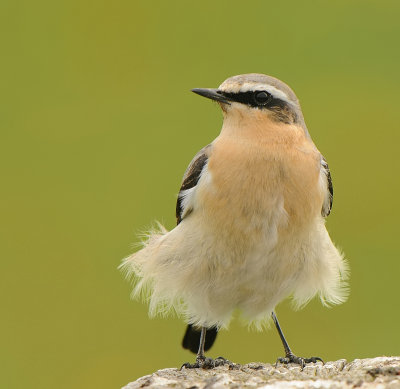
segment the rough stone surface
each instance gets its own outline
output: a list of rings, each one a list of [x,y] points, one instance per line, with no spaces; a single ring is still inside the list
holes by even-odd
[[[254,388],[277,389],[320,389],[359,388],[400,389],[400,357],[379,357],[370,359],[357,359],[349,363],[344,359],[333,362],[309,364],[302,371],[298,365],[280,365],[276,367],[270,364],[258,363],[250,363],[245,365],[223,366],[211,370],[197,369],[184,369],[180,370],[175,368],[163,369],[128,384],[122,389],[155,388],[215,389],[224,388]]]

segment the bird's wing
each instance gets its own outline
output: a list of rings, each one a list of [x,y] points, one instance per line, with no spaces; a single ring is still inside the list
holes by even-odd
[[[187,168],[183,178],[176,205],[176,211],[177,225],[192,211],[191,200],[202,173],[207,164],[211,149],[211,145],[208,145],[199,151],[195,156]],[[183,348],[188,349],[194,353],[197,353],[199,346],[201,329],[200,330],[189,324],[185,333],[182,343]],[[207,329],[204,350],[206,351],[212,346],[216,338],[218,332],[216,328]]]
[[[330,214],[332,206],[333,200],[333,187],[332,180],[328,164],[324,157],[322,155],[321,162],[321,167],[322,173],[326,176],[327,188],[326,194],[322,208],[321,213],[323,217],[327,217]]]
[[[192,211],[191,202],[191,198],[193,197],[193,193],[204,169],[207,164],[211,147],[211,145],[207,145],[197,153],[187,168],[183,178],[180,190],[178,196],[176,207],[176,212],[177,224],[179,224],[185,216],[186,216]]]

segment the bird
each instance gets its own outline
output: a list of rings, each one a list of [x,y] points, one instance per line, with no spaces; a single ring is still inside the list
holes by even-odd
[[[323,360],[318,357],[299,357],[293,353],[286,340],[277,318],[276,307],[282,300],[292,297],[295,308],[301,308],[317,295],[324,305],[341,304],[347,299],[349,267],[344,255],[333,243],[324,223],[331,211],[333,198],[333,185],[328,163],[313,142],[307,128],[298,98],[290,87],[278,79],[264,74],[251,73],[229,77],[217,88],[194,88],[191,92],[216,102],[222,109],[223,121],[221,132],[213,141],[198,152],[190,163],[183,177],[176,204],[177,225],[169,231],[159,223],[144,236],[140,250],[124,259],[120,266],[134,284],[132,295],[136,298],[142,297],[148,302],[150,316],[175,312],[187,322],[187,328],[181,345],[196,354],[196,363],[184,363],[182,368],[210,368],[232,362],[222,357],[214,359],[204,356],[213,344],[220,329],[228,327],[234,312],[239,311],[244,321],[259,330],[266,328],[272,318],[283,345],[286,356],[277,358],[277,363],[305,365]]]

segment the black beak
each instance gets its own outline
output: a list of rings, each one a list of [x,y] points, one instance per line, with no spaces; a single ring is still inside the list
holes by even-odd
[[[227,97],[222,92],[217,89],[197,88],[193,89],[191,91],[199,95],[210,99],[230,105],[230,103]]]

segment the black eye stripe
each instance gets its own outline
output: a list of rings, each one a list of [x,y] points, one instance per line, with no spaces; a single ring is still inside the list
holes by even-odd
[[[222,94],[228,98],[228,100],[234,101],[240,103],[253,107],[263,108],[265,107],[267,108],[271,106],[275,105],[279,102],[283,102],[282,100],[274,98],[273,95],[266,91],[251,91],[247,92],[232,93],[222,92]]]
[[[296,123],[299,119],[295,109],[290,103],[281,99],[275,97],[267,91],[254,91],[234,93],[229,93],[221,91],[217,92],[225,96],[228,101],[236,102],[239,103],[262,110],[266,109],[273,113],[276,120],[285,123]]]
[[[251,106],[256,107],[258,106],[254,99],[254,92],[250,92],[232,93],[224,93],[226,92],[222,93],[229,98],[228,99],[233,101]]]

